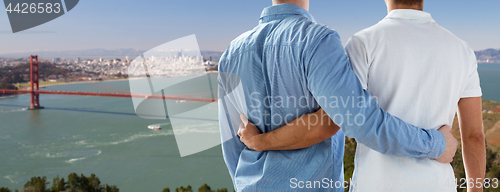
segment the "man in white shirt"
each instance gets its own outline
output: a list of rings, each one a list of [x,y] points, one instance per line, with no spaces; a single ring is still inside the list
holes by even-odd
[[[452,125],[457,108],[462,140],[463,157],[467,176],[469,191],[481,191],[485,173],[485,144],[482,121],[481,98],[481,91],[474,52],[466,43],[436,23],[429,13],[423,12],[423,0],[386,0],[388,16],[375,25],[355,34],[347,43],[346,48],[352,67],[366,90],[377,99],[383,109],[409,123],[429,129],[435,129],[444,124]],[[397,192],[404,191],[434,191],[438,192],[456,191],[457,185],[451,165],[430,159],[399,157],[385,155],[360,144],[357,148],[352,186],[350,191],[393,191]],[[255,145],[249,138],[258,133],[250,124],[240,126],[240,134],[244,143],[251,148]],[[302,136],[295,136],[290,143],[302,141]],[[294,120],[285,126],[300,126]],[[311,130],[321,130],[314,127],[310,126]],[[302,120],[310,119],[307,114]],[[312,145],[318,142],[310,140]],[[320,131],[316,134],[327,134]],[[275,142],[265,140],[264,143]],[[299,134],[287,133],[294,136]]]
[[[346,46],[346,51],[350,59],[352,67],[366,90],[376,97],[382,108],[408,122],[418,126],[431,129],[443,124],[451,125],[458,107],[458,112],[462,139],[463,157],[468,181],[478,186],[483,183],[485,172],[485,145],[482,120],[481,99],[481,91],[477,69],[477,62],[473,50],[463,41],[435,22],[429,13],[423,12],[423,0],[386,0],[389,14],[377,24],[355,34],[348,42]],[[387,156],[372,150],[362,144],[358,144],[356,153],[354,179],[359,183],[353,191],[456,191],[456,183],[453,170],[450,164],[445,164],[429,159],[422,159]],[[482,191],[482,187],[468,190]]]

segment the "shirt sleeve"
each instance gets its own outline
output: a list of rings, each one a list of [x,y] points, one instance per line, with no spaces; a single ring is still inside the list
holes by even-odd
[[[314,50],[304,57],[305,73],[308,88],[320,105],[335,123],[341,127],[346,136],[357,139],[357,141],[374,150],[384,154],[403,157],[428,158],[434,159],[439,157],[445,152],[446,142],[444,136],[438,130],[427,130],[419,128],[405,122],[398,118],[393,116],[381,109],[372,96],[365,90],[352,70],[338,35],[332,32],[324,38],[319,41],[315,47],[310,47],[309,50]]]
[[[468,78],[464,92],[462,94],[461,98],[480,97],[482,96],[482,91],[480,85],[480,79],[477,70],[478,66],[476,57],[473,51],[471,50],[472,53],[470,57],[471,57],[471,61],[470,62],[472,67],[469,75]]]
[[[352,69],[357,76],[363,88],[363,89],[368,90],[368,84],[369,70],[370,66],[367,54],[365,45],[361,40],[354,36],[348,40],[348,41],[345,48],[351,65]]]
[[[229,82],[222,82],[228,80],[221,80],[221,73],[219,73],[218,84],[218,98],[219,125],[221,134],[221,138],[223,157],[230,174],[232,180],[235,187],[234,178],[235,174],[241,152],[247,147],[240,141],[237,135],[237,131],[238,127],[241,122],[240,117],[239,119],[240,114],[229,98],[228,92],[225,86],[223,86]]]

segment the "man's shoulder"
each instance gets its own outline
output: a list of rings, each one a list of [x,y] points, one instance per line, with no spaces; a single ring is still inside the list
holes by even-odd
[[[283,43],[288,44],[295,44],[310,45],[320,41],[325,37],[332,34],[337,34],[337,32],[325,25],[313,21],[306,17],[300,16],[291,16],[293,17],[288,17],[282,20],[262,25],[258,25],[264,30],[258,31],[253,35],[257,36],[256,35],[262,32],[266,33],[265,38],[266,38],[265,45],[275,45]],[[255,28],[259,30],[259,27]]]
[[[303,17],[290,17],[277,22],[261,24],[250,30],[240,35],[231,41],[224,55],[224,56],[229,57],[234,56],[234,55],[245,51],[254,50],[269,45],[279,45],[301,44],[307,46],[316,44],[322,41],[328,35],[338,35],[336,31],[323,24],[319,24]]]
[[[252,29],[241,34],[237,37],[231,41],[226,51],[227,52],[236,52],[242,48],[242,45],[247,44],[252,41],[255,41],[255,39],[252,39],[251,36],[255,31],[254,30],[256,29]]]
[[[290,19],[285,19],[284,21],[288,22],[294,27],[298,28],[299,30],[303,30],[308,33],[321,34],[328,34],[335,33],[337,32],[326,25],[315,22],[307,18],[303,17],[302,17],[298,19],[288,18]],[[287,29],[291,29],[293,28],[289,28]]]
[[[289,37],[293,40],[295,40],[298,42],[308,42],[307,45],[315,44],[312,42],[319,42],[327,36],[330,35],[336,35],[338,36],[337,32],[326,25],[318,23],[303,17],[298,19],[291,18],[283,20],[283,26],[281,29],[284,31],[280,31],[276,34],[281,35],[281,33],[286,34],[292,34],[290,35],[286,35],[282,37]]]
[[[385,37],[389,35],[394,35],[394,31],[400,31],[397,29],[401,29],[407,27],[401,24],[402,23],[393,22],[390,20],[382,20],[376,24],[362,30],[354,34],[351,38],[355,38],[360,41],[364,43],[369,43],[373,41],[378,42],[381,40],[381,37]],[[439,36],[451,43],[453,42],[461,45],[466,48],[470,48],[468,44],[453,33],[447,29],[434,22],[431,28],[429,28],[435,36]]]
[[[450,39],[458,44],[463,46],[466,50],[470,52],[474,52],[472,48],[470,47],[468,43],[459,37],[457,36],[452,32],[445,28],[441,26],[436,23],[437,27],[441,30],[442,33],[450,38]]]
[[[379,36],[383,35],[387,30],[391,30],[391,28],[397,27],[399,26],[395,25],[385,22],[383,20],[373,25],[355,33],[351,38],[355,38],[360,41],[365,43],[365,42],[370,40],[371,39],[375,39]]]

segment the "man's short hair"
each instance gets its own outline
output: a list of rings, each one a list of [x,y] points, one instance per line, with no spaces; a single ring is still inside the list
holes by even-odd
[[[394,3],[397,4],[412,5],[417,5],[422,4],[424,0],[394,0]]]

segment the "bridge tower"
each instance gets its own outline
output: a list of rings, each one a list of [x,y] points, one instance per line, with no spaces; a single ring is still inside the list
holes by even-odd
[[[36,55],[31,55],[30,58],[30,74],[31,94],[31,106],[27,109],[32,110],[42,109],[45,107],[40,106],[39,95],[38,90],[39,92],[39,74],[38,69],[39,71],[38,62],[38,56]]]

